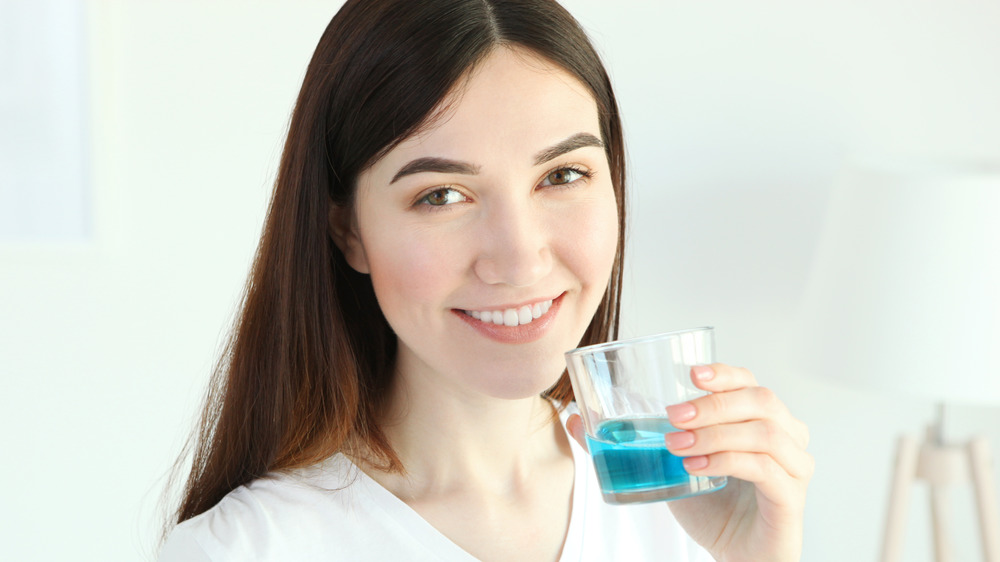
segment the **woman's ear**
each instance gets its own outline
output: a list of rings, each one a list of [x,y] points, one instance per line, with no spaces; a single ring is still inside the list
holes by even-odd
[[[366,255],[358,233],[357,225],[352,208],[331,203],[329,214],[329,224],[330,234],[334,242],[344,255],[349,265],[358,272],[364,274],[370,274]]]

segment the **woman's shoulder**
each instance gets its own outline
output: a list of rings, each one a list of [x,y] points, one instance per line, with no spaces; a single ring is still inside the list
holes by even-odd
[[[341,524],[354,517],[359,505],[353,483],[360,477],[357,469],[343,455],[337,455],[324,462],[304,469],[270,474],[235,489],[209,510],[179,524],[172,530],[161,550],[160,561],[189,560],[208,560],[285,559],[294,552],[296,557],[309,555],[304,549],[320,548],[316,538],[323,537],[336,541],[338,537],[329,533],[331,529],[346,528]]]

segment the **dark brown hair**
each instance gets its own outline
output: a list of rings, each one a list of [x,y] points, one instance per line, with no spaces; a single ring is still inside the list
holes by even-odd
[[[599,343],[617,336],[625,225],[625,165],[621,123],[611,85],[601,61],[576,20],[552,0],[349,0],[327,26],[309,65],[293,113],[264,230],[230,338],[215,371],[193,447],[193,463],[176,516],[177,523],[207,511],[232,490],[268,472],[310,465],[338,451],[363,451],[367,461],[391,471],[403,469],[379,426],[381,408],[389,387],[397,340],[381,313],[368,277],[353,270],[332,241],[328,219],[331,205],[351,205],[357,175],[423,124],[460,78],[499,45],[522,47],[567,70],[589,89],[596,101],[619,212],[618,250],[608,288],[580,344]],[[545,394],[563,405],[573,398],[566,372]]]

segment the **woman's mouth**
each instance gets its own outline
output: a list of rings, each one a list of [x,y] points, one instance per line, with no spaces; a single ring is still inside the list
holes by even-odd
[[[452,309],[454,314],[481,335],[498,342],[510,344],[522,344],[538,340],[548,331],[560,309],[565,292],[554,298],[510,308],[470,310]]]
[[[484,323],[512,327],[529,324],[547,313],[552,305],[553,298],[520,307],[496,310],[462,310],[463,313]]]

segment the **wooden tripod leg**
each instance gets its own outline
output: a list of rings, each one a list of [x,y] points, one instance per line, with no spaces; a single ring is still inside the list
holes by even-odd
[[[997,492],[992,473],[988,442],[983,438],[978,438],[971,441],[968,445],[968,451],[979,517],[980,530],[982,541],[983,558],[987,562],[1000,562],[1000,515],[996,504]]]
[[[915,481],[919,449],[916,440],[912,437],[903,435],[898,439],[896,461],[893,471],[890,495],[883,540],[881,562],[897,562],[901,558],[903,543],[903,535],[907,514],[907,509],[911,487]]]
[[[947,524],[950,518],[950,510],[945,485],[938,483],[932,483],[930,487],[930,497],[935,556],[935,562],[954,562],[953,553],[947,531]]]

